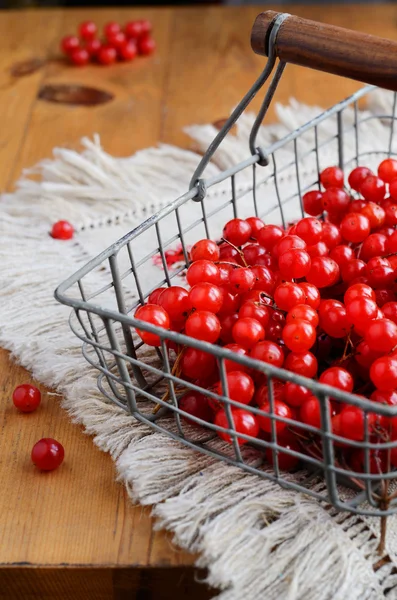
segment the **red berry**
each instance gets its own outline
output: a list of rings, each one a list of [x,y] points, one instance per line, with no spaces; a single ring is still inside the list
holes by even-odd
[[[386,192],[386,187],[384,182],[379,178],[373,175],[370,175],[364,179],[360,187],[360,192],[366,200],[377,203],[381,202],[385,198]]]
[[[375,360],[370,369],[370,378],[377,389],[384,391],[388,391],[397,388],[397,359],[392,357],[385,356]]]
[[[166,311],[160,306],[156,305],[146,304],[146,305],[139,307],[135,313],[135,318],[164,329],[170,329],[170,319]],[[137,329],[136,330],[143,342],[150,346],[161,346],[161,338],[156,334]]]
[[[231,411],[231,415],[234,429],[238,434],[242,434],[251,438],[256,438],[259,433],[259,426],[257,417],[250,412],[244,409],[232,408]],[[216,414],[214,424],[225,429],[229,429],[229,423],[227,415],[224,410],[219,410]],[[217,434],[226,441],[232,442],[232,438],[228,433],[220,431]],[[236,436],[237,441],[240,446],[251,440]]]
[[[231,243],[236,246],[240,246],[246,243],[250,238],[252,229],[248,222],[244,220],[235,218],[237,219],[233,219],[226,224],[223,230],[223,237]]]
[[[73,64],[77,66],[84,66],[89,63],[90,56],[87,50],[83,48],[78,48],[70,53],[70,59]]]
[[[319,309],[320,323],[322,328],[330,337],[337,338],[343,338],[348,334],[351,328],[351,324],[347,316],[345,306],[340,302],[332,300],[325,300]]]
[[[298,304],[304,303],[305,299],[305,293],[301,287],[297,284],[289,282],[287,282],[278,286],[275,291],[274,298],[275,302],[280,310],[288,311],[295,307]]]
[[[250,355],[253,359],[268,363],[280,368],[282,367],[284,360],[284,354],[282,348],[277,344],[273,342],[268,340],[258,342],[251,350]]]
[[[343,171],[339,167],[333,166],[334,167],[329,167],[323,170],[320,174],[320,181],[324,188],[328,188],[332,187],[343,188],[344,182],[344,178]]]
[[[374,290],[369,286],[361,283],[357,283],[349,287],[346,292],[344,296],[344,301],[346,305],[352,301],[357,298],[366,297],[371,299],[375,301],[376,297]]]
[[[375,301],[365,296],[357,297],[350,301],[346,306],[346,312],[349,322],[360,329],[366,328],[372,319],[376,318],[378,309]]]
[[[36,410],[40,404],[41,400],[41,395],[40,390],[36,387],[30,384],[23,384],[16,387],[13,393],[12,399],[15,406],[18,409],[22,412],[27,413],[32,412]]]
[[[316,428],[321,428],[321,421],[320,404],[318,398],[312,395],[301,404],[299,414],[301,422]]]
[[[223,293],[221,288],[206,282],[202,282],[192,287],[188,295],[188,301],[186,304],[187,307],[190,303],[190,308],[197,310],[205,310],[214,313],[218,313],[221,309],[223,302]],[[184,316],[188,316],[186,314],[186,307],[184,307]]]
[[[276,450],[277,456],[277,461],[279,469],[287,471],[290,471],[296,468],[299,464],[300,458],[287,453],[281,450]],[[299,444],[295,438],[286,432],[277,437],[278,446],[296,452],[301,452]],[[270,465],[274,465],[273,452],[271,448],[266,448],[265,453],[266,459]]]
[[[114,48],[118,51],[120,51],[127,43],[127,39],[125,35],[122,31],[119,31],[113,34],[112,34],[107,37],[108,45],[109,46]]]
[[[35,444],[32,450],[31,455],[32,462],[41,470],[46,471],[51,471],[60,466],[64,459],[64,447],[57,441],[50,438],[43,438]]]
[[[312,378],[316,376],[318,368],[318,362],[315,356],[311,352],[305,351],[307,352],[290,352],[287,356],[284,363],[284,368],[294,373],[301,375],[305,377]]]
[[[378,168],[378,174],[379,178],[383,180],[386,183],[390,183],[397,178],[397,160],[389,158],[381,162]]]
[[[306,304],[298,304],[292,309],[288,313],[286,319],[286,323],[292,323],[297,321],[304,320],[312,324],[316,328],[319,322],[318,312]]]
[[[343,237],[347,241],[355,243],[359,243],[363,241],[369,235],[370,231],[370,223],[367,217],[359,213],[348,213],[343,219],[340,226],[340,230]]]
[[[235,342],[245,348],[249,349],[251,348],[265,337],[265,332],[263,326],[255,319],[246,317],[248,318],[242,318],[237,320],[233,327],[232,334]]]
[[[178,401],[178,405],[181,410],[196,418],[203,420],[201,421],[211,422],[212,420],[213,414],[209,406],[207,398],[200,393],[189,389]],[[182,417],[191,425],[197,427],[201,427],[201,424],[185,416]]]
[[[328,256],[329,252],[329,248],[328,247],[324,242],[321,241],[316,244],[309,246],[307,246],[306,251],[309,255],[312,258],[318,256]]]
[[[274,291],[276,283],[274,274],[270,270],[270,269],[264,266],[255,266],[251,268],[251,270],[255,277],[254,290],[259,290],[264,292],[269,295],[272,295]]]
[[[51,235],[54,239],[68,240],[72,238],[74,233],[74,228],[68,221],[62,220],[57,222],[52,226]]]
[[[248,217],[246,220],[249,224],[251,227],[251,236],[253,239],[257,239],[257,236],[259,232],[265,225],[263,221],[259,218],[254,216],[252,217]]]
[[[189,293],[184,288],[177,286],[172,286],[163,290],[157,299],[157,304],[165,310],[172,321],[179,321],[184,320],[187,318],[190,307],[190,301]]]
[[[285,233],[281,227],[274,225],[266,225],[257,233],[257,240],[259,244],[265,248],[268,252],[272,251],[273,247],[285,236]]]
[[[287,347],[294,352],[305,352],[311,348],[315,344],[316,335],[315,328],[309,322],[302,320],[290,323],[287,323],[283,330],[282,337]]]
[[[352,259],[347,261],[342,265],[341,270],[341,274],[342,280],[346,283],[352,282],[366,273],[366,265],[364,261],[357,259]]]
[[[278,259],[286,252],[295,249],[306,249],[306,244],[301,238],[296,235],[287,235],[277,242],[272,249],[272,253],[274,257]]]
[[[78,37],[69,35],[70,36],[65,36],[61,41],[61,49],[64,54],[69,55],[80,47],[80,41]]]
[[[317,287],[309,283],[304,282],[297,285],[303,290],[305,297],[304,302],[311,307],[315,309],[319,308],[320,302],[320,293]]]
[[[389,190],[390,196],[393,201],[397,201],[397,179],[395,179],[395,180],[391,182],[389,186]],[[386,207],[382,202],[381,206],[384,208],[386,208]],[[387,198],[386,198],[385,200],[391,200]]]
[[[374,257],[383,255],[386,251],[387,237],[379,233],[375,233],[368,236],[364,241],[361,247],[359,255],[362,260],[367,261]]]
[[[367,206],[368,202],[364,200],[360,199],[356,200],[352,200],[349,207],[349,212],[361,212],[362,209],[366,206]]]
[[[97,28],[96,24],[92,21],[88,21],[81,23],[79,27],[79,33],[81,38],[85,40],[91,40],[96,36],[97,32]]]
[[[147,35],[151,33],[152,29],[152,25],[150,21],[148,20],[143,20],[139,21],[141,28],[141,35]]]
[[[310,270],[311,266],[311,259],[309,254],[304,250],[296,248],[285,252],[279,257],[279,266],[282,276],[288,279],[302,278],[306,276]]]
[[[102,46],[101,41],[98,39],[91,39],[93,40],[88,40],[85,45],[86,50],[90,56],[91,57],[95,57],[97,56],[99,51]]]
[[[272,421],[274,421],[275,426],[277,433],[283,432],[289,424],[283,421],[279,421],[269,416],[262,415],[258,415],[257,417],[260,428],[267,433],[271,433],[272,429]],[[290,407],[282,401],[274,398],[274,416],[280,417],[288,419],[292,419],[292,412]],[[271,414],[271,407],[270,402],[266,402],[259,406],[259,407],[263,412]]]
[[[340,428],[342,436],[347,439],[359,441],[364,440],[364,412],[356,406],[345,406],[340,414]],[[371,412],[368,416],[368,425],[370,428],[370,417],[375,417]]]
[[[163,291],[167,289],[168,288],[163,287],[159,287],[152,291],[148,297],[147,302],[149,304],[158,304],[158,302],[159,298]]]
[[[251,290],[254,286],[256,279],[254,272],[249,268],[238,268],[231,272],[230,277],[230,287],[233,293],[238,294],[242,294],[246,292]]]
[[[230,313],[219,317],[220,321],[221,328],[220,339],[224,344],[228,344],[234,342],[233,331],[234,324],[238,321],[239,317],[238,313]]]
[[[120,47],[118,51],[119,53],[120,58],[125,61],[130,61],[134,59],[136,57],[137,53],[137,49],[135,43],[132,41],[127,41],[124,45]]]
[[[309,191],[303,195],[302,200],[304,211],[308,214],[314,217],[320,215],[323,211],[323,206],[322,202],[323,194],[321,191]]]
[[[224,362],[225,369],[227,372],[234,371],[246,371],[247,368],[240,364],[230,359],[225,359]],[[224,346],[224,349],[230,350],[230,351],[242,356],[247,356],[248,350],[239,345],[234,343],[231,343]]]
[[[340,215],[345,214],[349,207],[351,200],[350,196],[342,189],[334,187],[331,187],[325,191],[323,195],[322,200],[323,209],[329,213],[333,215]]]
[[[350,174],[348,180],[350,187],[356,191],[359,191],[362,183],[368,176],[372,176],[373,174],[371,170],[365,167],[356,167]]]
[[[110,22],[105,25],[104,30],[104,34],[106,38],[110,38],[109,37],[118,33],[122,30],[119,24],[115,22]]]
[[[226,396],[235,401],[244,404],[249,404],[254,396],[255,387],[252,378],[246,373],[239,370],[227,372],[227,377],[226,375],[228,389],[227,392],[223,388],[221,382],[218,382],[215,388],[215,393],[221,396]]]
[[[382,207],[377,204],[373,202],[367,202],[364,207],[360,209],[360,213],[367,217],[370,223],[371,229],[374,229],[382,227],[385,221],[385,211]],[[356,212],[353,209],[352,212]]]
[[[350,260],[354,258],[354,254],[353,249],[346,245],[338,245],[331,250],[329,255],[331,259],[332,259],[337,263],[340,268],[346,263]]]
[[[97,55],[98,61],[100,64],[105,65],[110,65],[116,62],[117,56],[117,54],[116,49],[110,46],[102,46],[99,50]]]
[[[263,247],[258,244],[249,244],[244,247],[242,251],[245,259],[246,263],[251,266],[256,265],[259,258],[266,255],[266,251]]]
[[[299,220],[297,224],[295,229],[296,235],[303,239],[307,245],[311,245],[316,244],[321,241],[322,237],[322,223],[317,219],[310,217]]]
[[[377,352],[388,353],[397,345],[397,326],[393,321],[386,319],[375,319],[369,322],[365,332],[365,339],[370,349]]]
[[[376,301],[379,307],[383,312],[383,307],[387,304],[395,302],[396,298],[394,291],[387,289],[377,289],[375,292],[376,297]],[[391,320],[395,322],[395,315],[393,311]],[[386,319],[391,317],[385,314]]]
[[[218,267],[212,261],[204,260],[198,260],[193,263],[189,266],[186,276],[187,280],[190,286],[194,287],[193,286],[199,283],[205,282],[214,284],[218,286],[220,279],[220,275]]]
[[[307,281],[313,284],[318,288],[328,287],[334,285],[339,279],[340,272],[338,264],[335,261],[328,257],[316,257],[311,260],[311,267],[309,272],[306,276]]]
[[[354,383],[353,377],[351,375],[346,369],[339,367],[331,367],[322,373],[319,379],[320,383],[334,387],[350,393],[353,391]]]
[[[195,312],[188,317],[185,326],[185,332],[187,336],[214,344],[219,338],[221,327],[219,320],[216,315],[208,311],[201,310]]]
[[[393,301],[389,302],[388,302],[382,306],[382,310],[384,314],[385,318],[390,320],[397,324],[397,302]]]
[[[190,260],[193,262],[198,260],[219,261],[220,253],[219,248],[217,244],[211,240],[207,239],[202,239],[193,245],[190,251]]]
[[[327,245],[330,250],[341,243],[342,237],[338,227],[332,223],[326,221],[323,225],[323,230],[322,241]]]
[[[181,367],[183,375],[193,380],[202,378],[204,373],[206,377],[211,377],[216,368],[216,357],[204,351],[185,346],[181,361]]]
[[[374,257],[368,261],[366,271],[368,279],[368,282],[372,287],[377,288],[387,287],[393,283],[395,279],[395,272],[390,263],[387,259],[379,257]]]
[[[140,21],[134,21],[126,23],[124,30],[127,37],[127,38],[131,38],[135,40],[137,40],[142,34],[143,33],[142,28],[142,22]]]
[[[241,305],[239,312],[239,318],[245,318],[247,317],[256,319],[265,329],[269,321],[269,309],[264,305],[259,305],[253,301],[249,301]]]
[[[144,55],[148,55],[152,54],[155,50],[156,48],[156,44],[154,40],[150,37],[148,36],[143,36],[145,37],[141,37],[138,41],[138,50],[139,54]]]

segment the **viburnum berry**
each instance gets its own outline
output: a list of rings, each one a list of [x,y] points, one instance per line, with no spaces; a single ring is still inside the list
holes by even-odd
[[[139,54],[144,55],[149,55],[153,53],[155,51],[156,47],[156,43],[153,38],[152,38],[148,35],[146,35],[138,39],[138,50]]]
[[[340,230],[343,238],[349,242],[358,243],[362,242],[369,234],[371,229],[369,219],[362,214],[358,213],[348,213],[343,219],[340,226]]]
[[[397,325],[392,320],[384,319],[374,319],[368,323],[365,333],[365,339],[370,349],[377,352],[388,353],[397,346]]]
[[[317,428],[321,428],[321,419],[320,404],[318,398],[312,395],[308,398],[301,404],[299,414],[300,420],[304,423],[313,427]]]
[[[190,260],[193,262],[198,260],[219,261],[220,255],[219,247],[216,243],[209,239],[202,239],[193,245],[190,251]]]
[[[101,41],[95,38],[90,40],[86,41],[84,48],[88,53],[91,58],[95,57],[97,56],[100,49],[101,49],[102,45]]]
[[[197,260],[190,265],[187,271],[186,278],[190,286],[193,286],[199,283],[205,282],[214,284],[215,285],[219,284],[220,279],[220,275],[218,267],[212,261],[206,260]]]
[[[309,246],[306,247],[306,251],[309,255],[311,258],[319,256],[328,256],[329,252],[329,248],[328,247],[324,242],[321,241],[316,244]]]
[[[88,21],[81,23],[79,27],[79,33],[81,38],[85,40],[91,40],[96,36],[97,32],[97,28],[96,24],[92,21]]]
[[[249,216],[246,220],[251,227],[251,236],[253,239],[257,239],[257,236],[259,232],[265,225],[263,221],[259,218],[254,216],[250,217]]]
[[[206,422],[211,422],[213,418],[213,414],[206,397],[202,394],[193,390],[188,390],[178,401],[178,405],[181,410],[196,418]],[[185,421],[196,427],[202,426],[194,420],[186,416],[182,415]]]
[[[116,62],[117,57],[117,53],[116,49],[111,46],[105,45],[98,50],[97,57],[99,63],[103,65],[110,65]]]
[[[363,260],[352,258],[354,259],[348,260],[342,264],[340,271],[341,277],[344,283],[348,283],[352,282],[366,273],[366,264]]]
[[[377,316],[378,307],[375,301],[365,296],[352,299],[346,306],[346,314],[351,324],[360,329],[365,329],[368,325],[369,322]]]
[[[251,268],[251,270],[255,277],[254,290],[259,290],[264,292],[269,295],[273,294],[276,284],[275,276],[270,269],[264,266],[255,266]]]
[[[277,305],[281,310],[288,311],[298,304],[304,303],[305,299],[305,294],[302,288],[298,284],[287,282],[278,286],[275,291],[274,296],[274,300]]]
[[[193,313],[187,319],[185,326],[185,334],[191,337],[214,344],[218,339],[221,331],[221,326],[219,320],[215,314],[205,310],[201,310]]]
[[[61,43],[61,49],[64,54],[69,55],[80,47],[80,41],[78,37],[69,35],[62,38]]]
[[[104,27],[104,34],[106,38],[110,38],[108,37],[114,35],[121,31],[121,27],[118,23],[114,22],[108,22]]]
[[[146,304],[146,305],[139,307],[135,313],[135,318],[155,326],[165,329],[170,329],[170,318],[166,311],[160,306],[156,305]],[[160,346],[161,342],[160,337],[156,334],[137,329],[136,330],[143,342],[150,346]]]
[[[343,338],[348,334],[351,328],[351,323],[347,315],[345,306],[341,302],[333,300],[324,300],[322,306],[321,304],[319,310],[320,324],[322,329],[330,336],[334,338]]]
[[[226,378],[227,384],[227,395],[220,381],[217,383],[214,390],[216,394],[226,396],[235,401],[244,404],[249,404],[254,396],[255,388],[252,378],[246,373],[239,370],[227,372]]]
[[[260,341],[253,346],[250,352],[250,357],[257,360],[271,364],[274,366],[281,368],[283,364],[284,360],[284,354],[282,348],[278,344],[268,340],[263,340],[265,341]]]
[[[41,403],[41,393],[38,388],[31,384],[22,384],[15,388],[12,396],[13,402],[15,407],[22,412],[27,413],[35,411]]]
[[[218,313],[221,309],[223,302],[223,291],[219,287],[207,282],[202,282],[192,287],[189,293],[187,294],[187,298],[182,311],[182,317],[186,318],[189,308],[197,310],[205,310],[214,313]],[[167,306],[164,306],[163,299],[165,292],[160,296],[160,304],[167,310]],[[168,310],[170,317],[174,319]]]
[[[247,371],[248,369],[242,365],[230,359],[225,359],[224,362],[225,369],[227,372],[232,371]],[[242,356],[247,356],[248,350],[239,345],[235,343],[231,343],[224,346],[224,349],[230,350],[230,351]]]
[[[230,263],[239,265],[244,266],[243,261],[238,249],[235,248],[228,243],[224,242],[219,245],[220,261],[226,261]]]
[[[320,181],[323,187],[327,189],[331,187],[343,188],[344,182],[344,178],[343,171],[339,167],[333,166],[325,168],[320,174]]]
[[[371,170],[365,167],[356,167],[350,174],[348,178],[348,182],[350,187],[356,191],[360,191],[361,185],[365,179],[369,176],[374,176]]]
[[[331,367],[322,373],[319,379],[320,383],[322,383],[342,390],[350,393],[353,391],[354,383],[353,377],[351,375],[347,370],[341,367]]]
[[[223,230],[223,237],[235,246],[240,246],[246,243],[249,239],[251,235],[252,230],[250,225],[247,221],[237,218],[233,219],[226,224]]]
[[[311,260],[311,266],[310,270],[306,276],[307,281],[313,284],[318,288],[322,288],[332,286],[339,280],[340,272],[338,264],[335,261],[328,257],[316,257]]]
[[[219,317],[221,329],[220,334],[220,338],[221,342],[225,344],[231,344],[234,340],[233,334],[233,330],[234,324],[238,321],[239,317],[238,313],[229,313]]]
[[[256,281],[255,273],[249,268],[240,268],[232,271],[230,275],[229,282],[230,287],[232,291],[236,294],[241,294],[251,290],[254,286]]]
[[[305,295],[304,303],[315,309],[319,308],[320,302],[320,293],[317,287],[312,284],[305,282],[297,284],[303,291]]]
[[[250,266],[258,264],[258,259],[266,254],[266,250],[260,245],[255,243],[256,244],[249,244],[245,246],[242,250],[245,262]]]
[[[243,303],[239,311],[239,318],[245,318],[247,317],[256,319],[265,329],[270,319],[269,310],[265,305],[259,304],[253,301]]]
[[[193,380],[201,378],[204,374],[209,377],[216,371],[216,360],[215,356],[204,351],[189,347],[186,347],[183,351],[181,362],[181,369],[184,376]]]
[[[332,223],[328,222],[323,223],[323,228],[322,241],[327,245],[330,250],[341,243],[342,237],[338,227]]]
[[[313,346],[316,338],[316,331],[312,324],[303,320],[297,320],[297,321],[285,324],[282,335],[284,342],[289,349],[294,352],[305,352]]]
[[[163,290],[159,295],[156,303],[165,310],[172,321],[179,321],[184,320],[187,318],[191,305],[190,295],[185,288],[177,286],[172,286]]]
[[[397,178],[397,160],[389,158],[381,162],[378,168],[378,175],[380,179],[386,183],[390,183]]]
[[[306,244],[301,238],[296,235],[286,235],[273,246],[272,253],[274,257],[278,259],[286,252],[295,249],[306,249]]]
[[[256,345],[260,341],[264,339],[265,335],[264,327],[262,326],[260,322],[253,318],[246,317],[237,320],[233,327],[232,334],[235,342],[245,348],[249,349]]]
[[[382,311],[384,314],[385,318],[390,320],[397,324],[397,302],[395,301],[392,301],[388,302],[382,306]]]
[[[284,387],[283,398],[286,403],[290,406],[295,407],[299,407],[312,395],[311,391],[307,388],[298,384],[296,384],[290,381],[287,381]]]
[[[376,295],[373,289],[369,285],[358,283],[350,286],[345,293],[344,300],[345,304],[349,304],[352,301],[357,298],[363,297],[367,297],[375,301],[376,301]]]
[[[335,261],[338,265],[341,268],[345,263],[354,258],[354,251],[350,246],[342,244],[334,247],[329,253],[329,257]]]
[[[292,309],[288,313],[286,319],[286,323],[291,323],[296,322],[300,320],[304,320],[310,323],[316,328],[319,323],[319,317],[317,311],[312,308],[306,304],[298,304]]]
[[[322,202],[323,194],[321,191],[309,191],[304,194],[302,198],[303,207],[305,212],[310,215],[315,217],[319,215],[323,212],[323,206]]]
[[[287,279],[303,278],[307,275],[311,267],[311,259],[309,254],[304,250],[295,248],[282,253],[278,259],[281,275]]]
[[[374,257],[383,255],[386,251],[387,237],[379,233],[375,233],[368,236],[363,242],[359,255],[362,260],[367,261]]]
[[[124,28],[125,35],[129,38],[136,40],[141,36],[143,32],[142,29],[142,25],[141,21],[130,21],[132,22],[127,22]]]
[[[239,310],[241,303],[241,297],[233,294],[226,289],[222,288],[222,304],[220,309],[217,313],[219,316],[237,312]]]
[[[307,351],[305,352],[290,352],[286,357],[284,363],[284,368],[292,372],[305,377],[312,378],[316,376],[318,369],[318,362],[315,356],[311,352]]]
[[[54,239],[68,240],[72,238],[74,234],[74,228],[70,222],[62,220],[57,222],[52,226],[51,235]]]
[[[348,210],[351,200],[350,196],[342,189],[334,187],[331,187],[323,193],[322,202],[323,209],[327,211],[329,214],[338,216],[344,214]]]
[[[389,289],[375,289],[375,293],[377,305],[381,308],[384,313],[383,308],[385,304],[394,303],[396,299],[396,296],[393,290]],[[390,319],[395,322],[394,315],[392,312],[393,318]],[[386,318],[391,318],[386,315],[385,315]]]
[[[50,471],[54,470],[60,466],[64,459],[64,447],[57,441],[50,438],[43,438],[34,445],[31,454],[32,461],[38,469],[45,471]]]
[[[90,56],[88,52],[85,48],[76,48],[78,49],[72,51],[70,54],[70,59],[73,64],[77,66],[83,66],[87,65],[90,59]]]
[[[386,207],[385,208],[385,225],[389,227],[395,227],[397,224],[397,204],[392,204]]]
[[[118,48],[118,53],[120,58],[125,61],[130,61],[134,59],[136,57],[137,53],[137,48],[135,43],[131,40],[127,41],[122,45]]]
[[[321,241],[322,237],[322,223],[317,219],[311,217],[307,217],[300,220],[296,225],[295,232],[297,236],[304,240],[307,245],[312,245],[316,244]]]
[[[392,357],[386,356],[379,358],[372,363],[370,370],[370,378],[376,388],[382,391],[388,391],[397,388],[397,359]]]
[[[257,234],[257,240],[259,244],[265,248],[268,252],[272,251],[273,247],[285,236],[285,232],[281,227],[274,225],[265,225]]]
[[[259,406],[260,410],[264,412],[269,414],[269,416],[261,415],[261,414],[257,416],[258,422],[261,429],[267,433],[271,433],[272,429],[272,420],[273,420],[277,433],[280,433],[284,431],[288,425],[288,422],[281,421],[277,420],[273,417],[272,419],[270,415],[272,414],[270,402],[266,402]],[[290,407],[284,402],[278,399],[274,399],[274,415],[286,419],[292,419],[292,412]]]
[[[231,411],[231,416],[235,431],[240,434],[253,438],[257,437],[259,433],[259,425],[257,417],[252,413],[244,409],[232,408]],[[230,429],[228,417],[224,410],[219,410],[216,414],[214,422],[216,426],[221,427],[224,429]],[[219,430],[218,435],[223,439],[231,443],[233,438],[227,433]],[[249,440],[236,435],[236,439],[239,445],[243,445]]]
[[[370,225],[371,229],[376,229],[382,227],[385,221],[385,211],[382,207],[377,204],[373,202],[367,202],[361,209],[359,212],[368,218]]]
[[[386,187],[384,181],[374,175],[370,175],[365,178],[361,184],[360,188],[360,192],[366,200],[373,202],[378,203],[384,199],[386,192]]]
[[[291,471],[297,467],[301,458],[290,454],[282,450],[278,449],[274,451],[277,455],[277,463],[280,470]],[[280,447],[299,453],[301,450],[298,442],[293,435],[289,435],[285,430],[282,434],[277,437],[277,443]],[[273,451],[269,446],[265,451],[266,460],[270,465],[274,465]]]

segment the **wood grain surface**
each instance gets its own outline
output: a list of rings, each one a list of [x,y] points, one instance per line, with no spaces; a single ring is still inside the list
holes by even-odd
[[[0,113],[3,117],[0,132],[0,191],[11,190],[22,170],[49,156],[55,146],[79,147],[79,138],[99,133],[105,150],[117,156],[128,155],[143,147],[164,142],[191,148],[193,144],[182,130],[188,124],[214,122],[227,116],[263,68],[266,59],[254,54],[250,47],[250,31],[260,8],[250,6],[233,8],[212,7],[186,8],[80,10],[44,10],[0,13]],[[95,585],[103,591],[94,598],[112,598],[103,590],[114,589],[114,576],[105,575],[107,569],[136,567],[139,572],[145,567],[178,569],[192,565],[195,557],[175,548],[166,534],[153,532],[149,510],[132,506],[122,485],[115,483],[115,469],[109,456],[100,452],[78,426],[72,424],[60,406],[61,399],[42,387],[43,403],[37,412],[30,415],[17,414],[11,403],[12,390],[18,384],[30,381],[29,374],[10,360],[6,351],[0,351],[0,386],[2,449],[0,460],[0,564],[4,569],[0,578],[0,599],[31,597],[21,589],[28,566],[38,568],[35,581],[47,581],[35,597],[63,598],[53,581],[59,567],[87,569],[86,581],[96,578],[89,569],[99,569]],[[93,18],[100,26],[109,20],[152,19],[158,50],[155,56],[107,68],[94,65],[83,68],[73,68],[59,58],[58,49],[60,37],[75,30],[80,21]],[[293,13],[303,17],[391,38],[397,34],[397,6],[322,5],[318,6],[271,6],[275,10]],[[277,101],[286,102],[292,96],[306,103],[327,107],[360,88],[360,83],[292,65],[287,67],[276,96]],[[111,102],[92,107],[53,104],[37,98],[41,86],[52,84],[78,84],[91,86],[115,95]],[[39,474],[30,463],[29,456],[33,443],[44,436],[54,436],[64,444],[67,456],[64,465],[55,473]],[[17,77],[10,73],[15,63],[44,58],[45,65],[27,76]],[[31,580],[26,579],[26,589],[35,589]],[[70,591],[77,581],[70,575]],[[253,102],[253,109],[258,109],[260,97]],[[71,592],[64,597],[81,598]],[[16,591],[11,594],[11,578]],[[274,106],[268,118],[274,119]]]

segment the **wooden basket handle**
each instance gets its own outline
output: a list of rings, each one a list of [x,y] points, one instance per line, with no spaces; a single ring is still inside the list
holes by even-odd
[[[366,34],[289,15],[282,24],[277,36],[275,46],[275,53],[281,61],[290,63],[349,78],[382,87],[397,92],[397,42]],[[258,15],[253,26],[251,37],[251,46],[255,53],[267,56],[269,36],[275,19],[280,13],[272,11],[267,11]]]

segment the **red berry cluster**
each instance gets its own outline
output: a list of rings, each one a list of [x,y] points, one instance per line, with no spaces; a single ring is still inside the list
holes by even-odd
[[[157,289],[151,293],[146,304],[138,308],[134,316],[140,320],[227,348],[232,351],[321,382],[343,391],[360,395],[379,403],[397,405],[397,160],[388,159],[379,164],[378,175],[363,167],[357,167],[350,174],[348,180],[350,191],[344,187],[344,174],[338,167],[327,168],[319,175],[323,191],[309,191],[303,195],[303,206],[308,216],[285,229],[252,216],[244,220],[236,218],[226,223],[220,244],[208,239],[199,240],[191,249],[187,280],[190,289],[175,286]],[[227,429],[229,422],[223,405],[205,392],[223,393],[216,357],[199,350],[168,343],[169,350],[177,353],[173,371],[182,379],[203,387],[201,394],[190,390],[179,398],[179,407],[189,414]],[[271,425],[268,381],[262,373],[244,368],[232,360],[226,360],[228,396],[241,404],[258,406],[265,414],[257,416],[244,408],[231,408],[236,432],[247,436],[265,438],[271,434]],[[292,420],[290,424],[276,420],[278,444],[305,452],[311,434],[301,428],[299,436],[294,425],[299,422],[317,428],[321,428],[320,403],[307,387],[275,379],[273,383],[275,415]],[[364,452],[348,445],[348,440],[363,441],[365,431],[365,414],[359,407],[331,399],[332,431],[341,438],[336,449],[344,453],[343,461],[356,471],[363,471]],[[374,412],[366,415],[371,440],[397,440],[397,418],[386,418]],[[381,474],[386,468],[386,451],[371,450],[371,470]],[[296,467],[298,460],[290,454],[280,452],[279,467],[287,469]],[[160,346],[160,336],[137,329],[142,341],[151,346]],[[391,451],[391,464],[397,468],[397,448]],[[220,438],[230,441],[229,433],[220,432]],[[247,439],[238,437],[239,444],[247,443]],[[272,451],[266,455],[272,463]]]
[[[61,42],[61,49],[74,65],[83,66],[94,60],[103,65],[111,65],[118,60],[125,61],[131,61],[138,55],[149,55],[154,52],[156,45],[151,35],[152,26],[149,20],[129,21],[123,28],[117,22],[110,22],[105,25],[103,32],[104,37],[101,41],[97,36],[98,30],[96,24],[91,21],[81,23],[79,27],[79,37],[71,35],[64,37]]]
[[[64,458],[64,448],[59,442],[51,438],[43,438],[34,445],[31,454],[32,462],[41,470],[46,471],[50,471],[55,469],[60,466]],[[22,384],[15,388],[12,399],[15,407],[20,411],[24,413],[30,413],[35,411],[39,406],[41,402],[41,394],[38,388],[30,384]]]

